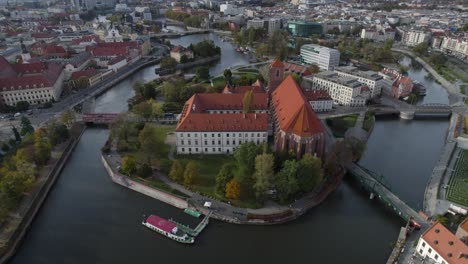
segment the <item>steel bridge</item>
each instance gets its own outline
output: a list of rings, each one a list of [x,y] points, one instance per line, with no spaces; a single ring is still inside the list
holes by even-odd
[[[428,221],[391,191],[391,185],[387,182],[383,176],[369,170],[357,164],[353,163],[352,165],[347,166],[348,171],[353,177],[357,179],[360,184],[368,191],[380,200],[384,204],[389,207],[391,207],[396,214],[406,221],[410,221],[412,219],[421,225],[427,225],[430,223]]]

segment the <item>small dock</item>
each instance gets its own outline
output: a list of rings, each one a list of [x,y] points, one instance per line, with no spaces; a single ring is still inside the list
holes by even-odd
[[[211,215],[211,212],[206,215],[205,216],[199,224],[193,229],[187,226],[177,222],[174,220],[170,219],[169,221],[177,225],[177,227],[191,236],[196,237],[201,233],[208,224],[209,223],[209,219]]]

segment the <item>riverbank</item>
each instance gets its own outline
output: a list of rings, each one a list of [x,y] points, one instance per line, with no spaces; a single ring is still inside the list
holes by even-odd
[[[80,131],[78,131],[77,135],[72,135],[68,142],[58,148],[52,156],[52,161],[48,164],[52,164],[52,165],[44,167],[40,175],[45,175],[39,177],[35,185],[36,185],[22,200],[15,212],[10,213],[11,217],[9,221],[2,225],[2,231],[0,234],[0,264],[5,264],[14,255],[31,224],[38,212],[65,165],[68,159],[71,155],[84,130],[84,125],[80,123]]]
[[[336,175],[328,177],[317,189],[304,197],[287,206],[273,205],[266,205],[265,207],[257,209],[249,209],[237,207],[221,202],[191,191],[178,184],[171,181],[163,174],[158,172],[158,179],[162,181],[170,187],[188,196],[188,198],[184,198],[167,192],[164,190],[154,188],[133,180],[126,176],[120,174],[117,169],[120,159],[117,153],[112,152],[106,157],[101,154],[101,161],[112,181],[117,184],[143,194],[180,209],[190,208],[198,211],[206,215],[210,213],[212,218],[229,223],[237,224],[258,225],[268,225],[285,223],[296,219],[312,208],[323,202],[340,184],[346,172],[343,170]],[[203,205],[207,200],[212,204],[209,209]]]

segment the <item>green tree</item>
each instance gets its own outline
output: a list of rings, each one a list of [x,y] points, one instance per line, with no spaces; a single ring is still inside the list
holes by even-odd
[[[15,126],[12,127],[13,134],[14,132],[15,139],[18,143],[19,142],[21,141],[21,137],[20,134]]]
[[[210,78],[209,67],[207,66],[200,66],[195,69],[195,71],[197,78],[202,80],[206,80]]]
[[[123,113],[118,115],[116,119],[111,123],[110,128],[110,136],[111,138],[115,138],[120,141],[120,140],[124,140],[127,144],[128,143],[130,134],[132,128],[130,124],[127,120],[127,113]]]
[[[275,175],[275,184],[277,192],[277,195],[281,202],[283,203],[289,200],[299,189],[299,185],[296,178],[297,171],[298,167],[298,163],[294,160],[287,160],[284,164],[282,169]]]
[[[226,188],[225,193],[227,198],[232,199],[239,199],[240,197],[241,191],[241,187],[239,183],[233,178],[226,184]]]
[[[149,99],[154,99],[156,96],[157,95],[154,82],[149,82],[143,85],[143,92],[142,94],[144,99],[148,100]]]
[[[216,177],[215,182],[215,189],[216,193],[221,194],[219,195],[225,196],[226,186],[229,181],[234,178],[234,175],[235,165],[231,163],[227,163],[222,166]]]
[[[225,80],[227,84],[231,84],[232,78],[232,73],[230,69],[225,69],[223,73],[223,74],[225,78]]]
[[[251,112],[253,109],[253,97],[254,95],[252,90],[249,90],[245,92],[242,102],[243,106],[243,114]]]
[[[140,145],[140,150],[144,153],[147,158],[147,163],[151,165],[151,161],[154,156],[155,158],[158,153],[158,152],[160,145],[158,141],[156,129],[151,125],[147,123],[144,127],[140,132],[138,136],[138,140]]]
[[[145,101],[133,106],[132,111],[136,114],[147,120],[153,117],[153,108],[152,104],[148,101]]]
[[[174,68],[177,64],[177,61],[173,58],[169,56],[165,56],[167,57],[162,58],[160,64],[161,69],[170,69]]]
[[[175,160],[172,164],[169,176],[172,180],[179,183],[183,181],[184,177],[184,170],[183,166],[179,160]]]
[[[448,218],[442,215],[435,215],[435,217],[436,221],[445,226],[446,228],[448,225]]]
[[[189,186],[193,184],[195,180],[198,176],[198,166],[196,162],[192,160],[187,164],[187,165],[184,172],[184,177],[183,181],[185,186]]]
[[[70,127],[75,121],[75,115],[73,111],[72,110],[68,110],[64,112],[63,112],[60,117],[60,120],[65,126]]]
[[[256,197],[260,199],[264,199],[266,192],[270,187],[274,173],[273,169],[274,165],[274,158],[272,154],[261,154],[256,156],[255,163],[255,171],[254,175],[255,182],[254,186]]]
[[[152,175],[152,170],[151,166],[145,163],[142,163],[137,169],[137,175],[141,177],[146,178]]]
[[[421,43],[413,47],[413,52],[414,52],[419,55],[422,56],[426,55],[427,53],[428,48],[428,44],[426,42],[422,42],[424,43]]]
[[[23,116],[21,118],[21,135],[23,136],[27,134],[30,134],[34,132],[34,129],[30,121],[27,117]]]
[[[180,59],[180,63],[183,64],[189,62],[189,60],[188,56],[184,54],[185,55],[182,55]]]
[[[318,158],[311,155],[311,154],[306,153],[298,163],[297,174],[297,181],[301,191],[305,192],[309,192],[313,190],[322,180],[323,176],[321,169],[321,160]]]
[[[318,66],[314,64],[313,64],[308,68],[309,70],[312,74],[318,73],[320,69],[319,66]]]
[[[134,157],[132,156],[127,156],[129,155],[122,157],[121,170],[122,172],[128,176],[132,176],[136,171],[137,169],[137,165]]]
[[[255,157],[262,151],[256,144],[252,142],[248,142],[240,145],[234,152],[233,155],[236,162],[236,169],[234,174],[236,180],[242,187],[242,192],[246,197],[253,195],[253,188],[254,182],[252,176],[254,172],[255,166]]]

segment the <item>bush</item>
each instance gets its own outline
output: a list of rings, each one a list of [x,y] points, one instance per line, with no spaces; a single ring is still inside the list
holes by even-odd
[[[167,175],[169,173],[172,166],[172,161],[168,159],[165,158],[160,160],[160,171]]]
[[[137,175],[141,177],[146,178],[152,175],[152,168],[147,164],[145,163],[138,167],[137,171]]]
[[[123,140],[119,140],[117,144],[117,152],[124,152],[128,151],[129,148],[127,143]]]

